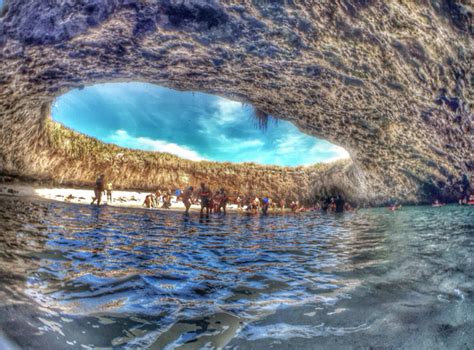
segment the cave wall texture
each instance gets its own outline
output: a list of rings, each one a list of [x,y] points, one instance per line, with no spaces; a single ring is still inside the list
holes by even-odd
[[[93,151],[99,149],[120,153],[117,147],[86,148],[95,141],[75,143],[84,150],[65,151],[73,140],[61,137],[63,144],[52,141],[49,112],[54,98],[74,88],[97,83],[117,81],[144,81],[175,89],[207,92],[251,104],[261,111],[292,122],[305,133],[323,138],[342,146],[351,153],[352,163],[297,171],[305,173],[305,181],[293,180],[307,194],[318,192],[322,186],[336,186],[354,198],[379,204],[391,198],[407,202],[427,201],[437,197],[450,200],[473,188],[473,157],[472,68],[473,48],[472,5],[470,1],[440,0],[322,0],[318,1],[196,0],[7,0],[0,18],[0,173],[52,179],[58,182],[92,182],[103,157]],[[120,173],[143,177],[143,182],[148,184],[147,173],[139,165],[121,164]],[[173,165],[151,163],[155,171],[172,170]],[[212,169],[212,164],[194,175],[196,180]],[[66,171],[73,164],[84,171]],[[72,139],[80,135],[64,131]],[[144,153],[137,153],[136,157],[150,157]],[[254,181],[251,177],[241,181]]]

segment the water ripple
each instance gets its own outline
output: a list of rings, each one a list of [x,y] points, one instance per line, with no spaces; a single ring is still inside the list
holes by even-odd
[[[381,209],[365,210],[345,215],[309,214],[259,217],[240,215],[215,216],[206,221],[194,216],[187,218],[178,213],[105,207],[100,208],[36,201],[21,201],[0,197],[1,232],[0,243],[1,305],[7,313],[0,317],[0,325],[6,334],[17,335],[7,324],[19,317],[52,347],[85,346],[139,348],[147,347],[162,348],[238,347],[250,342],[265,347],[262,341],[278,344],[318,337],[328,342],[335,338],[346,339],[362,334],[368,338],[386,330],[387,322],[393,322],[393,346],[402,345],[396,335],[408,331],[409,324],[418,324],[412,313],[413,309],[441,323],[458,324],[452,336],[462,340],[463,325],[472,325],[474,294],[473,272],[474,240],[473,211],[468,208],[455,207],[433,208],[410,208],[394,213]],[[34,315],[38,321],[27,323],[27,315]],[[27,348],[28,340],[19,338],[20,343]]]

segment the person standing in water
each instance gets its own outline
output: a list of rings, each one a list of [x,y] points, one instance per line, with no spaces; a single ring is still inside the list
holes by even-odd
[[[180,189],[176,189],[175,192],[176,199],[176,203],[178,203],[179,199],[180,200],[183,193],[182,192]]]
[[[260,209],[261,203],[260,204],[260,200],[256,195],[252,203],[252,207],[255,213],[258,213]]]
[[[244,209],[243,208],[242,203],[243,201],[240,195],[241,194],[238,194],[236,200],[237,208],[240,210]]]
[[[226,214],[226,208],[228,200],[228,196],[224,188],[221,188],[220,191],[220,200],[218,206],[219,204],[219,212],[222,207],[223,213],[225,216]]]
[[[281,198],[283,199],[280,199],[279,203],[280,205],[281,211],[284,212],[286,204],[286,203],[285,199]]]
[[[267,214],[269,206],[270,206],[270,201],[268,197],[264,197],[262,203],[263,201],[262,208],[262,212],[265,216]]]
[[[145,198],[144,202],[143,202],[142,206],[145,206],[147,208],[153,208],[154,206],[154,195],[152,194],[148,194]]]
[[[209,217],[209,213],[211,202],[212,193],[209,188],[207,188],[205,184],[201,182],[201,186],[198,195],[200,199],[201,205],[201,209],[200,214],[202,218],[203,214],[204,208],[206,209],[206,215],[207,219]]]
[[[341,194],[338,194],[335,200],[335,211],[336,213],[340,213],[344,212],[345,201]]]
[[[97,205],[99,206],[101,201],[103,190],[104,192],[105,186],[105,175],[101,174],[96,180],[94,191],[94,196],[91,205],[95,203],[97,200]]]
[[[190,186],[182,193],[182,200],[186,210],[185,211],[185,215],[189,215],[189,210],[191,206],[191,199],[193,192],[193,188],[194,187]]]
[[[170,209],[171,207],[171,196],[170,191],[165,191],[162,197],[163,201],[162,208],[166,209]]]

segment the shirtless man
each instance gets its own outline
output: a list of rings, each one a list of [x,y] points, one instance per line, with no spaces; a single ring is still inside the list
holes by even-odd
[[[97,200],[97,204],[99,207],[101,200],[103,191],[105,190],[105,177],[102,173],[96,180],[96,182],[94,190],[94,195],[91,205],[95,203]]]
[[[185,215],[189,215],[189,210],[192,204],[191,199],[193,192],[193,188],[194,187],[190,186],[182,193],[182,198],[183,204],[184,204],[186,209],[185,211]]]
[[[212,193],[209,188],[206,187],[204,183],[201,183],[201,186],[198,195],[200,199],[201,203],[201,209],[200,214],[202,218],[203,214],[204,208],[206,208],[206,216],[208,219],[209,215],[209,212],[211,203]]]

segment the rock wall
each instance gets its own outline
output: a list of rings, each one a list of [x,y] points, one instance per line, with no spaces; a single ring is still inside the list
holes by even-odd
[[[63,145],[50,142],[49,113],[53,99],[71,89],[91,84],[115,81],[144,81],[180,90],[202,91],[249,103],[265,113],[291,121],[306,133],[326,139],[347,149],[351,153],[352,164],[333,166],[298,184],[305,193],[316,193],[324,186],[336,186],[356,197],[378,203],[394,197],[402,201],[427,201],[436,197],[451,200],[472,189],[474,162],[473,156],[472,67],[473,46],[472,7],[469,1],[441,0],[400,1],[354,0],[293,1],[179,0],[91,0],[62,1],[7,0],[0,19],[0,118],[0,172],[34,177],[50,177],[57,181],[91,181],[63,169],[76,160],[61,149]],[[124,165],[122,174],[139,174],[142,169]],[[81,163],[85,168],[89,159],[101,158],[101,154],[90,154]],[[73,152],[88,153],[87,148]],[[137,157],[149,157],[137,152]]]

